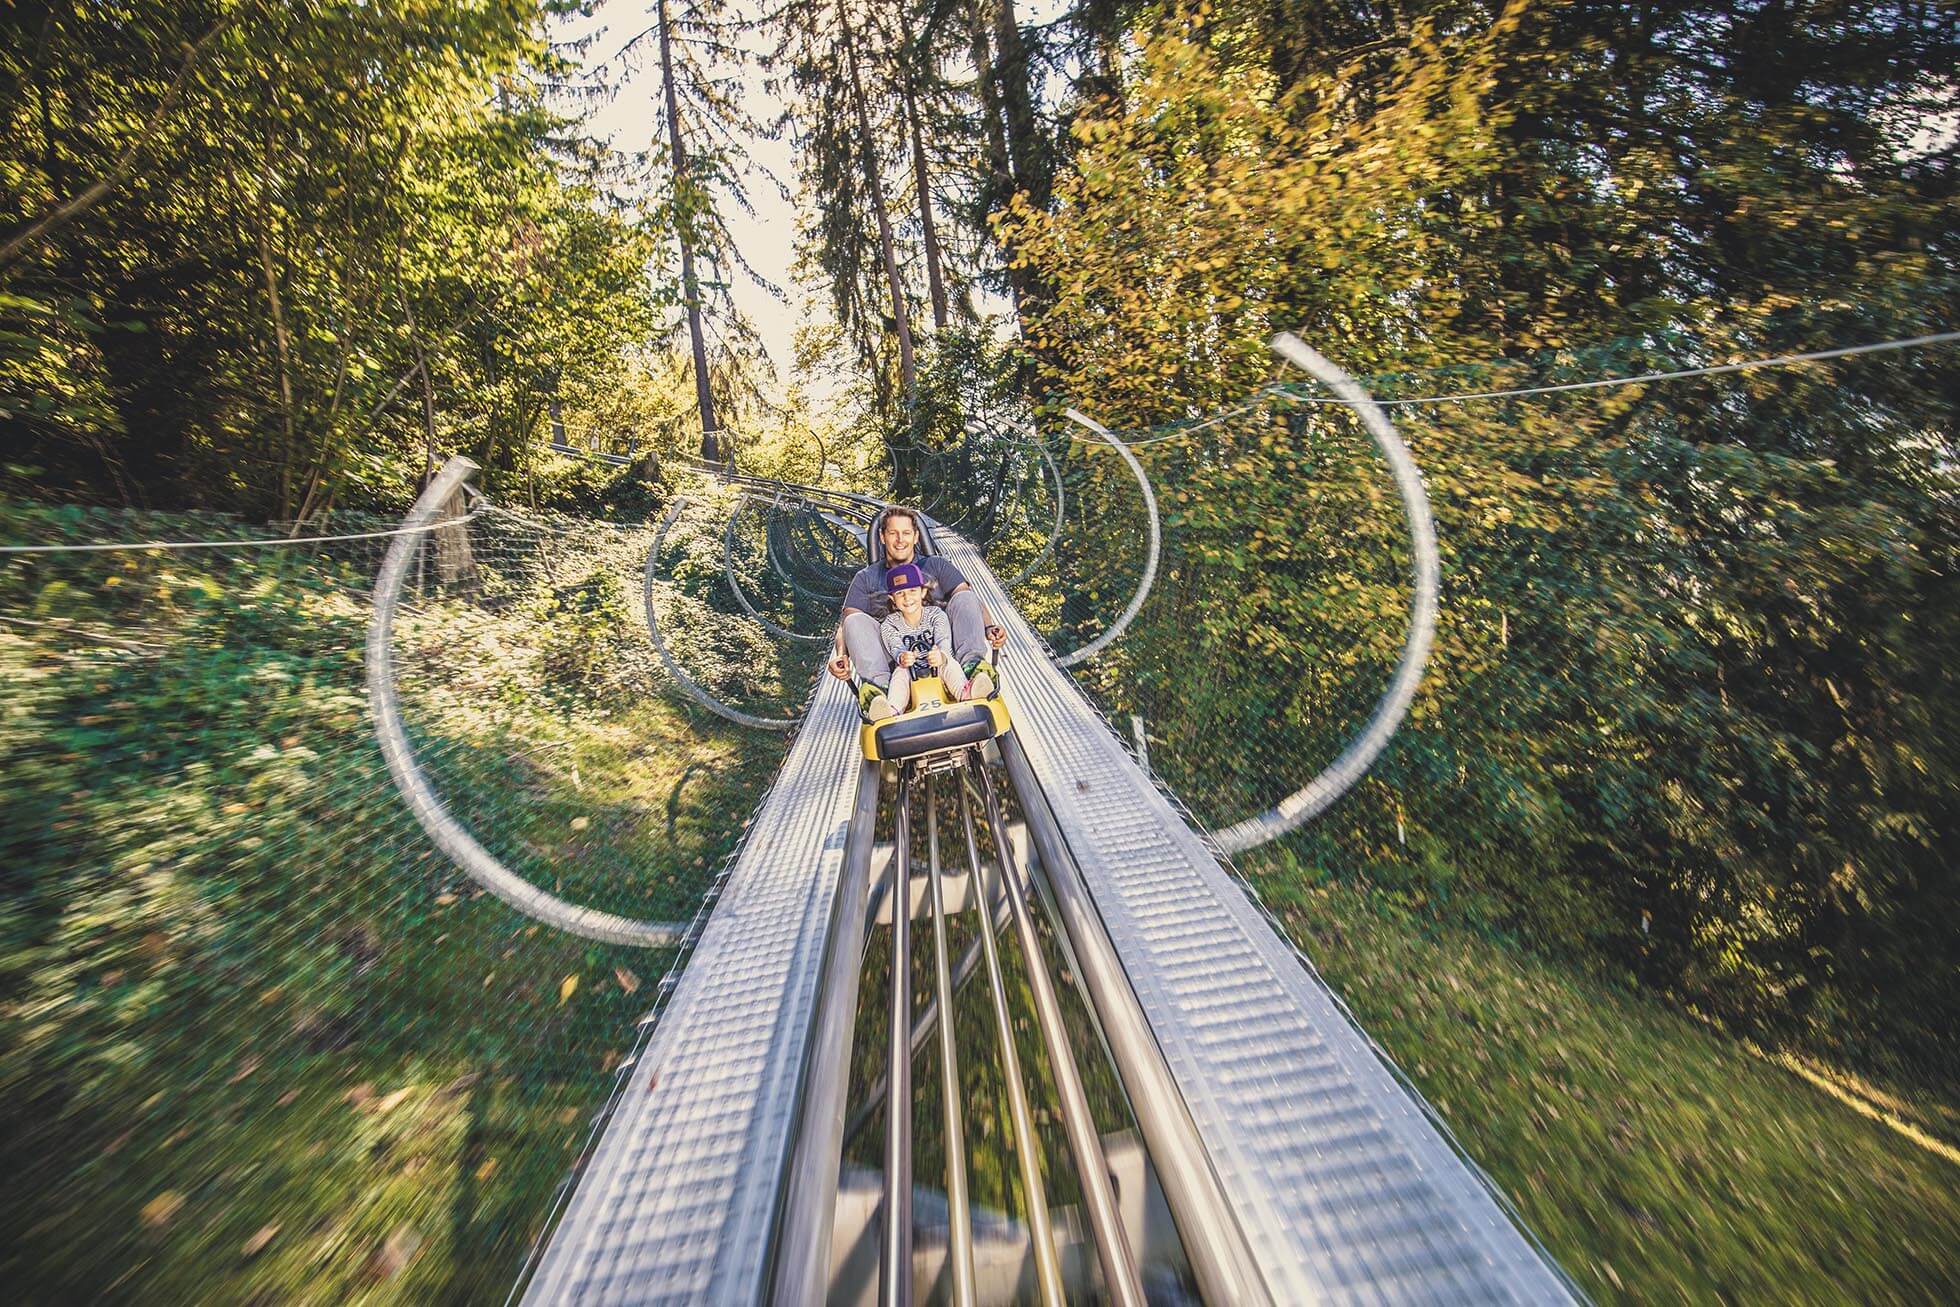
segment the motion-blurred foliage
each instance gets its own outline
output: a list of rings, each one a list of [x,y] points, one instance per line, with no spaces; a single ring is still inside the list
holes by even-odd
[[[616,165],[543,101],[543,85],[565,70],[537,3],[126,2],[8,6],[0,18],[0,437],[8,451],[0,486],[111,503],[229,509],[264,518],[321,518],[335,508],[400,510],[419,473],[451,451],[474,455],[492,488],[535,487],[547,427],[565,409],[604,409],[626,347],[647,341],[667,292],[650,229],[623,206]],[[645,450],[661,432],[613,433]]]
[[[1166,743],[1152,757],[1206,819],[1234,821],[1306,780],[1361,721],[1400,647],[1408,568],[1400,511],[1360,428],[1307,384],[1179,434],[1177,421],[1215,412],[1272,376],[1268,335],[1293,330],[1390,399],[1635,373],[1936,331],[1955,290],[1952,143],[1916,139],[1912,126],[1952,100],[1920,75],[1956,49],[1951,18],[1913,24],[1883,4],[1805,8],[1414,5],[1391,29],[1320,49],[1279,14],[1343,7],[1218,5],[1149,25],[1120,99],[1074,122],[1075,162],[1047,212],[1018,201],[1001,232],[1053,294],[1030,327],[1029,349],[1051,394],[1087,398],[1108,424],[1176,437],[1143,448],[1166,504],[1171,566],[1141,626],[1095,674],[1114,709],[1141,713]],[[1950,669],[1960,654],[1953,581],[1960,558],[1952,420],[1957,360],[1952,349],[1573,396],[1396,408],[1395,415],[1426,474],[1443,545],[1443,620],[1426,693],[1377,776],[1301,840],[1315,859],[1442,910],[1648,980],[1723,1018],[1948,1083],[1956,1067],[1954,800],[1960,781]],[[1135,554],[1130,528],[1088,525],[1075,548],[1089,559]],[[1122,469],[1102,461],[1099,499],[1134,499]]]

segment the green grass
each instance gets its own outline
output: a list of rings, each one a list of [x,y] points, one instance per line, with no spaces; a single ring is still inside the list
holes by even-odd
[[[1629,993],[1472,933],[1435,927],[1363,889],[1317,879],[1289,859],[1268,856],[1251,864],[1262,893],[1379,1042],[1397,1059],[1575,1278],[1602,1302],[1923,1303],[1960,1301],[1960,1166],[1727,1036],[1645,995]]]
[[[9,565],[0,578],[0,613],[40,625],[0,624],[0,759],[8,801],[0,811],[0,1227],[8,1231],[0,1272],[10,1301],[500,1302],[576,1156],[671,955],[595,945],[538,927],[477,888],[433,849],[386,778],[361,689],[366,569],[214,557],[95,559]],[[517,869],[576,900],[658,918],[688,917],[781,754],[780,740],[731,729],[651,692],[600,697],[541,693],[519,613],[495,615],[514,672],[495,681],[494,711],[464,712],[435,696],[409,696],[409,718],[425,762],[455,810]],[[492,618],[458,609],[444,655],[453,669],[482,671],[469,643]]]

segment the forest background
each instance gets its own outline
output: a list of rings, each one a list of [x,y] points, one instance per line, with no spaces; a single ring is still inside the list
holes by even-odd
[[[839,1],[755,12],[710,0],[599,7],[607,33],[564,44],[572,3],[134,3],[10,6],[0,49],[0,488],[10,504],[225,513],[291,530],[398,513],[447,452],[476,458],[492,495],[535,508],[642,521],[662,506],[686,457],[959,496],[952,451],[975,422],[1031,419],[1051,434],[1066,403],[1145,438],[1171,547],[1164,579],[1136,629],[1087,679],[1112,713],[1147,720],[1165,778],[1209,821],[1269,803],[1329,751],[1394,657],[1401,542],[1343,418],[1267,393],[1246,417],[1199,427],[1273,382],[1270,335],[1293,330],[1389,398],[1591,379],[1920,335],[1953,327],[1960,15],[1940,3],[1349,3],[1081,4],[1032,17],[1008,0]],[[1960,892],[1951,868],[1960,780],[1954,404],[1960,360],[1952,349],[1575,396],[1397,409],[1431,486],[1445,549],[1444,623],[1431,684],[1385,767],[1329,819],[1250,868],[1263,884],[1363,885],[1424,929],[1463,929],[1653,995],[1759,1043],[1825,1059],[1947,1102],[1960,1067]],[[828,301],[799,331],[792,375],[776,376],[729,290],[748,270],[727,218],[779,183],[796,199],[797,278]],[[640,102],[654,128],[645,154],[610,153],[580,123],[596,97]],[[1122,471],[1055,437],[1077,500],[1123,495]],[[1116,581],[1051,596],[1058,642],[1106,617]],[[1070,537],[1078,558],[1131,559],[1131,519],[1113,513]],[[790,131],[796,176],[757,173],[744,141]],[[791,116],[762,122],[736,92],[764,78]],[[632,456],[625,473],[565,456],[552,445]]]

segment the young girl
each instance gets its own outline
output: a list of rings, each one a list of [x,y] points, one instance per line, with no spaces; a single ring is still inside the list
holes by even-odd
[[[955,699],[966,698],[970,687],[965,670],[951,654],[953,640],[950,622],[943,609],[925,606],[926,578],[918,563],[904,563],[889,569],[885,582],[895,609],[880,625],[884,645],[895,666],[887,696],[898,713],[910,709],[912,669],[921,666],[942,678],[948,693]]]

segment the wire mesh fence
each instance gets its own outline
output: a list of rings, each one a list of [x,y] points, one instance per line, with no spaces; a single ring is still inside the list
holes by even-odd
[[[1900,950],[1882,958],[1873,946],[1940,899],[1936,828],[1953,757],[1922,696],[1957,635],[1940,600],[1958,541],[1951,437],[1925,425],[1951,372],[1933,355],[1889,354],[1818,367],[1703,376],[1654,385],[1392,410],[1425,475],[1441,548],[1441,617],[1422,688],[1392,748],[1332,811],[1247,866],[1366,883],[1410,908],[1628,972],[1744,1029],[1777,1036],[1804,1031],[1917,1076],[1935,1075],[1945,1042],[1925,1015],[1952,1008]],[[1410,627],[1409,531],[1387,471],[1352,412],[1316,387],[1288,383],[1184,424],[1117,434],[1142,457],[1163,508],[1164,568],[1133,628],[1076,675],[1197,818],[1217,830],[1276,805],[1324,769],[1376,708]],[[1142,555],[1137,489],[1115,459],[1077,434],[1063,460],[1072,506],[1054,566],[1015,587],[1016,599],[1064,651],[1109,622]],[[1378,381],[1388,399],[1530,380],[1512,373]]]
[[[8,689],[0,736],[9,799],[0,826],[8,895],[0,936],[0,1080],[9,1098],[1,1220],[13,1234],[6,1278],[33,1301],[142,1295],[184,1299],[498,1298],[511,1281],[674,954],[589,943],[525,918],[457,870],[420,829],[381,763],[361,678],[376,569],[390,537],[244,546],[268,533],[226,519],[9,510],[0,536],[17,543],[237,542],[238,547],[12,554],[0,563],[0,656]],[[480,505],[417,541],[392,639],[404,720],[416,758],[452,815],[514,873],[566,901],[640,918],[688,921],[773,768],[781,746],[667,697],[639,615],[637,582],[654,530],[526,521]],[[760,676],[709,633],[689,647],[716,651],[701,675]]]

